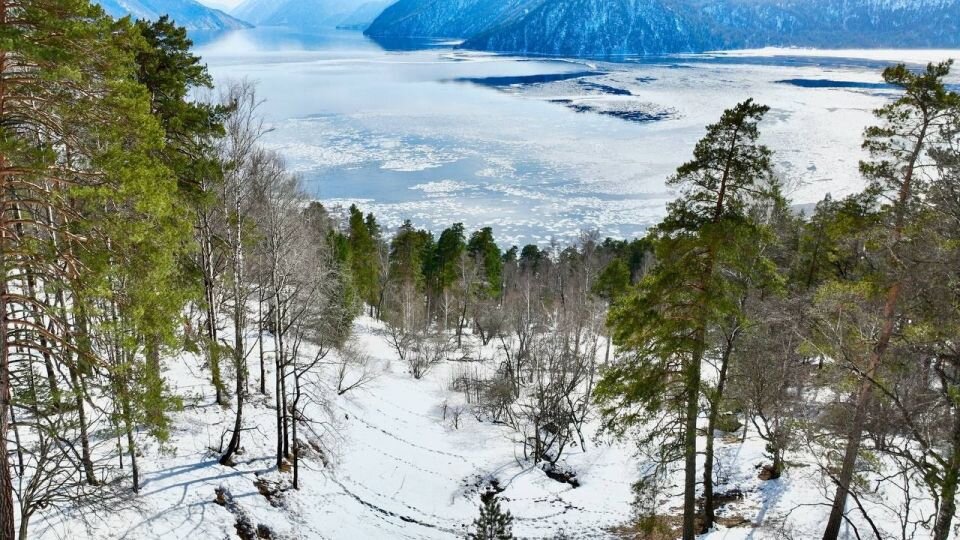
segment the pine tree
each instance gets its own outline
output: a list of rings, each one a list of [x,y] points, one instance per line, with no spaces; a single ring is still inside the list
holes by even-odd
[[[484,285],[479,292],[484,297],[495,297],[500,294],[502,286],[503,262],[501,252],[494,239],[492,228],[486,227],[472,234],[467,245],[467,251],[478,263],[481,268]]]
[[[464,227],[462,223],[457,223],[443,231],[437,241],[434,252],[428,267],[428,281],[432,289],[432,295],[442,303],[444,313],[443,320],[443,329],[448,328],[450,306],[451,300],[451,287],[457,281],[460,259],[466,248],[464,232]]]
[[[178,195],[184,207],[194,210],[195,242],[187,236],[181,237],[190,250],[176,262],[180,266],[181,280],[163,294],[166,300],[173,300],[174,293],[180,293],[180,303],[196,299],[198,292],[195,286],[198,276],[202,277],[204,302],[208,319],[213,319],[217,294],[215,290],[216,272],[213,233],[210,226],[210,211],[214,201],[214,186],[222,175],[214,147],[214,140],[223,135],[222,117],[225,112],[222,107],[189,98],[195,90],[213,88],[212,80],[205,66],[191,50],[193,44],[184,28],[176,26],[166,15],[155,21],[138,20],[134,26],[142,39],[135,43],[136,78],[149,92],[152,112],[164,130],[164,146],[159,157],[176,176],[178,184]],[[159,399],[163,382],[159,366],[160,337],[150,337],[147,368],[153,399]],[[209,320],[206,325],[208,333],[206,347],[219,402],[222,402],[222,382],[220,378],[215,321]],[[155,422],[163,422],[163,418],[155,418]]]
[[[656,446],[661,466],[657,473],[664,473],[672,462],[683,461],[685,473],[683,539],[692,540],[695,536],[697,469],[697,426],[703,389],[702,362],[714,347],[711,338],[721,323],[741,316],[742,280],[730,280],[731,275],[772,273],[772,267],[763,256],[743,257],[769,232],[750,215],[753,208],[778,198],[778,191],[771,170],[770,151],[758,142],[758,124],[768,109],[749,100],[724,113],[719,123],[708,126],[707,134],[696,146],[693,160],[681,166],[669,183],[679,189],[682,196],[668,205],[668,215],[651,234],[658,264],[644,280],[615,306],[610,315],[615,340],[622,350],[621,358],[605,371],[596,391],[608,428],[619,434],[649,419],[659,419],[659,426],[638,441],[644,446]],[[708,502],[707,527],[712,490],[709,467],[705,471],[705,494]]]
[[[3,132],[0,145],[0,220],[3,281],[0,302],[3,349],[0,358],[0,439],[6,439],[7,414],[15,408],[30,412],[39,447],[29,455],[63,465],[74,463],[72,455],[54,456],[48,452],[65,452],[63,445],[43,445],[43,440],[59,440],[80,448],[77,476],[91,486],[96,483],[86,430],[87,376],[97,365],[124,388],[106,395],[125,420],[127,433],[145,423],[156,436],[164,436],[163,423],[136,411],[163,410],[168,405],[138,390],[151,383],[137,366],[147,345],[157,350],[173,341],[182,297],[176,294],[158,295],[158,291],[170,291],[182,276],[174,262],[183,254],[184,216],[177,202],[177,180],[163,161],[163,129],[152,111],[149,93],[137,80],[135,51],[143,39],[128,20],[114,21],[83,0],[33,0],[0,4],[0,32],[5,44],[0,55],[0,122]],[[21,493],[20,535],[25,538],[30,516],[39,509],[58,504],[64,491],[82,492],[67,475],[50,482],[57,473],[35,461],[32,469],[21,464],[19,474],[46,487]],[[34,358],[44,359],[50,392],[11,390],[11,372],[32,373]],[[4,453],[0,467],[0,537],[12,538],[10,470]],[[68,384],[77,408],[41,407],[39,400],[60,403],[59,385]],[[55,374],[68,373],[63,381]]]
[[[379,294],[378,285],[379,281],[378,246],[380,239],[380,227],[371,213],[365,217],[356,205],[352,205],[349,210],[348,235],[350,268],[356,288],[362,299],[369,307],[371,315],[379,302]]]
[[[482,497],[479,517],[472,523],[473,532],[468,534],[468,539],[473,540],[513,540],[512,527],[513,517],[509,511],[504,512],[501,508],[499,502],[493,494],[487,494]]]
[[[821,345],[829,356],[847,363],[857,385],[852,399],[853,416],[849,422],[831,513],[823,536],[824,540],[836,540],[843,522],[847,499],[861,446],[869,407],[873,402],[877,378],[882,371],[887,354],[898,333],[897,328],[903,312],[902,299],[911,294],[909,279],[919,263],[904,256],[912,247],[913,230],[929,184],[920,172],[931,163],[928,151],[938,145],[944,128],[954,120],[960,101],[955,93],[947,91],[943,81],[950,71],[950,62],[929,65],[923,73],[913,73],[903,65],[887,68],[882,75],[886,82],[903,90],[901,98],[875,111],[881,124],[866,129],[864,146],[872,158],[860,164],[861,171],[870,183],[864,195],[874,210],[875,226],[855,232],[864,248],[859,258],[871,265],[856,284],[832,280],[819,289],[815,307],[823,316],[819,334]],[[879,330],[863,333],[862,329],[868,326]]]

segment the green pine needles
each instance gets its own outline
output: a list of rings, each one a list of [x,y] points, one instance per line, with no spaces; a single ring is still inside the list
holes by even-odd
[[[473,522],[472,527],[475,531],[468,534],[468,540],[512,540],[514,537],[512,533],[512,526],[513,518],[510,512],[502,510],[499,502],[494,494],[487,494],[482,497],[479,517]]]

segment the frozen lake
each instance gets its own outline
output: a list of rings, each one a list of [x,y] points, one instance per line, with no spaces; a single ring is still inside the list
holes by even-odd
[[[450,44],[380,45],[351,30],[309,36],[276,29],[254,29],[198,40],[199,50],[217,81],[246,78],[257,82],[270,132],[264,144],[281,152],[306,182],[312,194],[329,205],[357,203],[391,228],[406,219],[435,231],[461,220],[469,230],[491,225],[502,244],[543,243],[575,237],[583,229],[599,229],[604,236],[632,237],[658,221],[671,197],[664,180],[688,157],[707,124],[717,120],[722,110],[749,97],[772,108],[762,127],[765,142],[776,152],[776,164],[796,204],[814,203],[828,193],[838,197],[859,189],[860,136],[874,109],[893,94],[881,83],[880,70],[892,61],[925,62],[960,56],[960,51],[754,51],[641,59],[614,63],[577,60],[520,58],[457,50]]]

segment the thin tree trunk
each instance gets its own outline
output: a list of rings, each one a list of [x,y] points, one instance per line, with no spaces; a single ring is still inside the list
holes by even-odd
[[[212,382],[215,390],[216,403],[221,406],[225,405],[220,367],[220,360],[218,335],[216,321],[216,284],[214,283],[213,248],[211,244],[209,226],[204,215],[201,219],[200,229],[202,253],[203,278],[205,299],[205,307],[208,359],[210,365]]]
[[[281,367],[281,361],[279,353],[279,346],[277,333],[275,331],[274,336],[274,344],[275,350],[274,354],[275,364],[275,393],[276,413],[277,447],[276,451],[277,465],[278,469],[282,467],[283,461],[283,413],[281,395],[282,395],[281,386],[281,378],[282,374]]]
[[[951,439],[952,453],[948,461],[940,491],[940,503],[933,532],[935,540],[949,540],[953,519],[957,511],[957,503],[956,499],[957,491],[960,486],[960,413],[955,412]]]
[[[258,347],[260,370],[260,395],[266,395],[265,376],[265,363],[263,342],[264,324],[263,312],[264,292],[262,277],[258,281],[258,338]]]
[[[14,408],[10,405],[9,409],[10,417],[10,423],[13,431],[16,448],[19,475],[23,476],[25,471],[24,456],[16,421]]]
[[[122,410],[124,418],[124,424],[131,467],[133,487],[134,493],[139,493],[139,472],[138,463],[136,455],[136,446],[134,437],[131,413],[129,399],[126,395],[126,390],[124,390],[124,394],[121,399],[122,401]]]
[[[8,295],[6,278],[7,270],[6,249],[6,220],[3,212],[0,212],[0,270],[4,275],[0,285],[0,440],[6,445],[10,424],[9,412],[12,406],[10,383],[10,346],[8,342],[9,322],[7,304]],[[5,448],[0,453],[0,538],[14,538],[15,531],[14,502],[12,479],[8,453]],[[0,2],[0,22],[6,22],[6,5]],[[0,51],[0,74],[5,70],[5,61],[6,53]],[[5,198],[6,192],[5,186],[0,186],[0,197]],[[5,167],[5,158],[0,154],[0,168]],[[2,103],[3,93],[2,85],[0,85],[0,103]],[[0,209],[4,201],[0,198]]]
[[[69,372],[75,396],[75,404],[77,408],[81,443],[81,462],[83,467],[86,480],[89,485],[94,486],[98,484],[93,465],[91,454],[84,401],[84,392],[79,380],[80,376],[75,366],[69,366]]]
[[[233,253],[233,285],[234,307],[233,319],[234,327],[234,349],[233,354],[236,373],[236,400],[237,406],[234,429],[229,443],[224,455],[220,458],[220,463],[226,465],[232,463],[233,455],[239,450],[240,446],[245,388],[247,377],[244,336],[245,328],[244,282],[243,266],[244,262],[241,210],[241,197],[238,186],[233,188],[233,210],[236,222],[232,231]]]
[[[237,365],[236,386],[236,401],[237,407],[232,436],[224,455],[220,458],[219,462],[224,465],[231,465],[233,462],[233,455],[240,449],[240,434],[242,429],[244,397],[244,383],[242,359],[235,359]],[[238,355],[242,356],[242,350]]]
[[[283,440],[283,456],[290,460],[290,448],[289,431],[290,417],[288,407],[286,388],[286,358],[284,353],[280,367],[281,372],[280,383],[283,426],[282,424]]]
[[[866,410],[873,397],[875,376],[878,372],[894,331],[896,322],[898,304],[903,282],[898,278],[888,289],[882,313],[882,325],[878,341],[871,354],[864,373],[860,378],[855,405],[855,414],[850,426],[840,474],[837,480],[837,487],[830,514],[822,540],[837,540],[843,520],[847,498],[861,444],[862,434],[866,419]],[[891,241],[894,246],[900,242],[905,225],[906,215],[912,192],[912,180],[916,164],[923,149],[928,125],[924,124],[919,134],[899,192]]]
[[[734,329],[732,334],[728,339],[722,353],[717,385],[709,401],[710,408],[706,436],[705,460],[703,481],[704,485],[704,523],[702,529],[706,530],[712,527],[715,521],[715,501],[713,485],[714,443],[714,434],[719,417],[722,402],[727,378],[729,361],[737,335],[738,330]]]
[[[46,377],[54,408],[60,408],[60,391],[57,382],[56,372],[53,363],[47,344],[47,339],[42,336],[39,339],[41,352],[46,373]],[[39,303],[39,297],[36,293],[36,282],[30,266],[26,266],[23,270],[26,274],[27,294],[29,298],[36,299]],[[32,317],[35,324],[39,327],[45,326],[42,314],[34,313]],[[19,205],[15,203],[13,206],[13,211],[17,220],[23,219]],[[18,222],[15,227],[19,236],[25,236],[25,232],[22,224]],[[24,310],[26,316],[26,307]]]
[[[297,442],[298,405],[301,395],[300,376],[294,367],[294,374],[295,394],[292,406],[292,412],[293,418],[292,427],[293,449],[293,488],[299,490],[299,446]]]

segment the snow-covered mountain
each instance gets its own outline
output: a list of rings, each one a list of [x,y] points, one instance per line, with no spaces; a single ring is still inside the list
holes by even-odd
[[[359,27],[365,27],[390,3],[386,0],[246,0],[231,12],[236,17],[266,26],[284,26],[303,29],[336,27],[343,25]]]
[[[376,19],[368,31],[371,35],[403,37],[450,37],[466,39],[466,48],[506,52],[587,56],[666,53],[769,46],[860,47],[951,47],[960,45],[960,0],[534,0],[401,0]]]
[[[522,20],[532,7],[541,4],[545,0],[400,0],[384,11],[370,26],[365,32],[369,35],[379,37],[422,38],[467,38],[511,21]]]
[[[177,24],[191,30],[222,30],[247,28],[251,25],[220,10],[208,7],[193,0],[96,0],[112,16],[119,17],[130,15],[135,18],[154,20],[165,14],[170,16]]]

